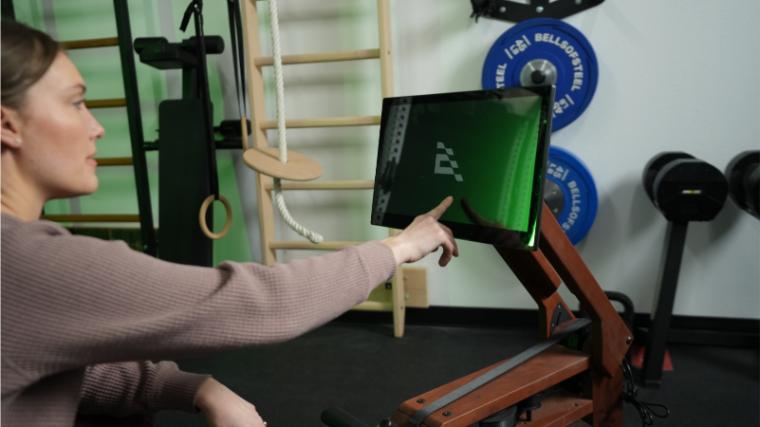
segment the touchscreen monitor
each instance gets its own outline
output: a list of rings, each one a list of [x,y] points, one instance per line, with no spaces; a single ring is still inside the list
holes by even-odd
[[[383,102],[379,147],[372,207],[371,224],[404,229],[417,215],[428,211],[449,195],[454,196],[454,202],[439,221],[451,228],[456,238],[517,248],[536,249],[542,203],[542,192],[551,125],[554,90],[551,85],[387,98]]]

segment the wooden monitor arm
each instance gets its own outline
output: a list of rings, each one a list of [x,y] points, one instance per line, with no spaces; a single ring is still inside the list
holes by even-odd
[[[587,313],[592,322],[589,348],[581,352],[555,346],[473,392],[430,415],[424,422],[424,426],[470,426],[539,392],[577,375],[588,375],[587,388],[580,394],[555,396],[535,412],[534,421],[519,425],[567,425],[578,419],[586,417],[594,426],[622,426],[622,390],[623,376],[621,364],[632,341],[631,333],[545,203],[541,215],[541,232],[539,250],[532,252],[496,247],[496,249],[538,305],[540,335],[547,338],[558,324],[575,317],[557,291],[562,280],[579,301],[583,312]],[[399,426],[409,425],[409,419],[416,411],[478,375],[484,369],[409,399],[398,408],[392,419]]]

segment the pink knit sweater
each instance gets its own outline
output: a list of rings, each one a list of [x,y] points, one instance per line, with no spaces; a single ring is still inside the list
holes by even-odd
[[[169,409],[193,410],[193,397],[204,376],[182,372],[171,362],[150,363],[146,360],[185,358],[238,347],[277,342],[291,338],[329,321],[366,298],[370,290],[391,276],[396,266],[391,250],[381,243],[372,242],[325,255],[273,266],[225,262],[215,269],[171,264],[131,250],[123,243],[72,235],[56,224],[45,221],[25,222],[3,213],[1,257],[2,303],[2,426],[72,426],[77,412],[127,414]]]

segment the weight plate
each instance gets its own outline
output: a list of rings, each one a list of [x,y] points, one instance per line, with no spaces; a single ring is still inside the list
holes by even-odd
[[[544,199],[573,244],[580,242],[588,233],[595,219],[598,205],[598,199],[596,187],[592,176],[587,167],[573,154],[562,148],[551,146],[549,152],[544,190]]]
[[[760,169],[760,151],[755,150],[741,152],[733,158],[726,167],[725,174],[728,181],[729,190],[729,194],[734,202],[742,209],[746,210],[749,208],[748,199],[752,199],[753,193],[751,182],[747,182],[752,171],[756,169]]]
[[[494,43],[486,57],[482,73],[482,87],[488,89],[517,86],[532,86],[544,84],[555,84],[556,88],[552,131],[556,131],[571,123],[583,113],[589,104],[595,92],[598,78],[598,66],[595,54],[589,42],[580,31],[561,20],[546,18],[538,18],[522,21],[503,33]]]
[[[745,193],[747,196],[746,200],[747,206],[746,211],[759,218],[760,218],[760,166],[756,164],[754,168],[750,172],[746,174],[743,183]]]
[[[662,168],[672,161],[679,159],[693,159],[694,157],[690,154],[683,152],[662,152],[655,156],[645,165],[642,180],[643,185],[646,193],[652,202],[654,203],[654,193],[653,188],[655,179]]]

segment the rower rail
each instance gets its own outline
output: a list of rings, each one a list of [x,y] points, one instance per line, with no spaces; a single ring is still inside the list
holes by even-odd
[[[590,366],[589,355],[557,345],[547,350],[540,355],[528,360],[505,374],[486,384],[472,393],[436,411],[425,420],[423,425],[429,427],[466,427],[483,420],[493,414],[518,403],[561,382],[569,379],[588,370]],[[417,411],[503,362],[501,361],[405,401],[391,419],[401,426],[405,426]],[[569,397],[580,405],[571,415],[563,414],[562,419],[577,417],[573,421],[592,413],[593,407],[591,400],[575,397]],[[540,410],[535,412],[537,418],[547,421],[530,425],[554,425],[548,422],[552,406],[545,416],[539,418]],[[557,399],[554,406],[567,407],[567,399]]]

